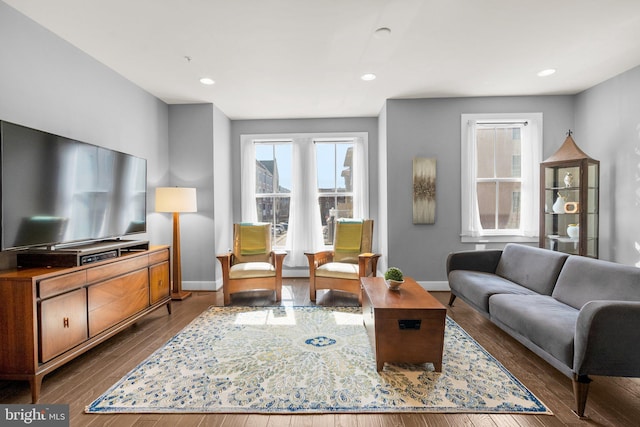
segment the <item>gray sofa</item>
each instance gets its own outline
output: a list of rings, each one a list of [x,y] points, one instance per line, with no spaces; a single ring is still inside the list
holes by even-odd
[[[577,415],[584,416],[590,375],[640,377],[640,277],[639,268],[517,244],[507,244],[503,250],[464,251],[450,254],[447,260],[447,273],[451,290],[450,307],[458,296],[517,340],[564,374],[572,379]]]

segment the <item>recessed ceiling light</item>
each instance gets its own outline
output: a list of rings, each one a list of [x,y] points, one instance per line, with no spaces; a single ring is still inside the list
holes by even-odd
[[[200,82],[205,85],[212,85],[216,82],[212,79],[207,77],[204,77],[200,79]]]
[[[555,73],[556,71],[556,69],[546,69],[537,73],[538,76],[540,77],[544,77],[549,76]]]
[[[374,33],[374,37],[380,39],[388,38],[391,34],[391,29],[390,29],[386,27],[382,27],[377,29]]]
[[[375,79],[376,77],[376,75],[372,73],[366,73],[361,76],[361,79],[365,81],[370,81]]]

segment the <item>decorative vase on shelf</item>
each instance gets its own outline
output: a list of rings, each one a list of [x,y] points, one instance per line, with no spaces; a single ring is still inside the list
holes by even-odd
[[[570,238],[575,239],[579,237],[579,224],[568,224],[567,229],[567,234]]]
[[[564,207],[566,202],[566,198],[559,193],[557,193],[557,198],[552,207],[554,213],[565,213],[565,211]]]
[[[564,183],[566,188],[567,187],[568,188],[573,186],[573,176],[571,172],[567,172],[564,178]]]

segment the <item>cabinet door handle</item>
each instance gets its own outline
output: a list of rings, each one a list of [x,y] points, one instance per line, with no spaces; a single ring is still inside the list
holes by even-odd
[[[70,318],[66,317],[64,318],[63,319],[63,327],[65,328],[69,328],[69,319]]]

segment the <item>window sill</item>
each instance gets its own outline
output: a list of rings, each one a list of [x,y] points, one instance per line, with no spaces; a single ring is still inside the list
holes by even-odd
[[[461,236],[461,243],[536,243],[539,241],[539,237],[518,236],[512,235],[495,235],[493,236],[479,236],[475,237],[471,236]]]

